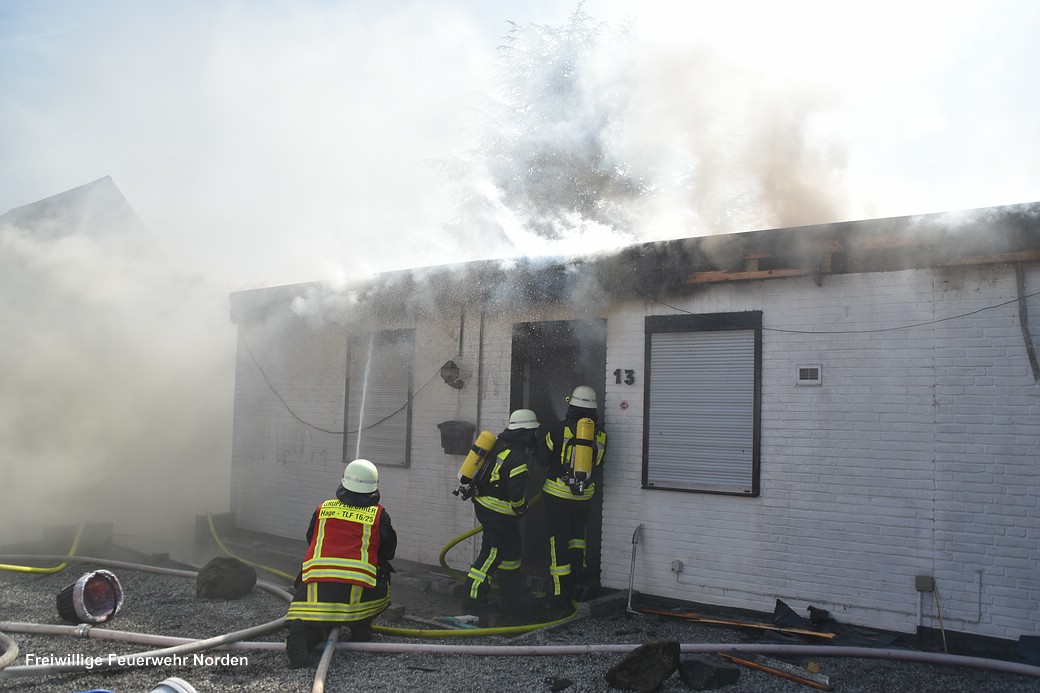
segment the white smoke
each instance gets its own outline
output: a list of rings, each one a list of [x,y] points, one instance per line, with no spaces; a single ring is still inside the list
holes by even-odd
[[[10,65],[0,90],[0,210],[13,208],[107,174],[114,178],[176,263],[207,272],[236,289],[364,275],[376,271],[520,254],[556,253],[528,234],[531,218],[496,186],[480,197],[499,209],[460,208],[448,184],[456,173],[427,164],[478,146],[471,110],[477,94],[496,97],[507,22],[563,27],[579,5],[575,2],[541,0],[502,7],[467,1],[228,3],[61,2],[18,3],[0,30],[0,47]],[[650,240],[723,230],[925,212],[1028,201],[1040,197],[1040,92],[1027,86],[1037,58],[1040,6],[1027,1],[830,3],[801,0],[779,3],[586,0],[580,10],[617,32],[632,28],[584,64],[573,125],[586,130],[609,161],[626,163],[629,175],[652,177],[651,194],[622,210],[634,223],[625,239]],[[565,118],[532,135],[559,142],[561,154],[586,152]],[[506,236],[458,226],[481,215],[501,220]],[[558,238],[593,217],[552,219]],[[473,187],[489,181],[492,171],[475,171]]]
[[[0,324],[8,326],[0,343],[0,464],[4,477],[0,492],[6,531],[80,522],[115,522],[117,533],[153,532],[192,523],[195,514],[226,511],[229,490],[230,426],[233,392],[234,332],[227,318],[227,300],[223,288],[200,277],[185,275],[114,242],[82,234],[47,240],[0,222]]]

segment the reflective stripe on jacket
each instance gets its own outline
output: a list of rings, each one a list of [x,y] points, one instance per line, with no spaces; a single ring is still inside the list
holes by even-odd
[[[567,500],[586,501],[594,497],[595,493],[595,484],[590,480],[581,495],[575,495],[566,480],[571,475],[571,460],[567,458],[567,451],[573,451],[573,446],[566,444],[567,440],[575,438],[575,432],[569,424],[562,427],[562,441],[553,441],[551,430],[546,435],[544,441],[545,447],[554,454],[552,463],[549,467],[542,489],[544,493]],[[607,438],[605,431],[597,430],[595,434],[595,454],[593,468],[600,466],[605,453]]]
[[[474,501],[482,506],[500,514],[512,516],[527,503],[524,494],[528,472],[525,453],[509,448],[499,452],[487,482],[481,485],[478,494],[474,496]],[[512,461],[519,461],[513,466]]]

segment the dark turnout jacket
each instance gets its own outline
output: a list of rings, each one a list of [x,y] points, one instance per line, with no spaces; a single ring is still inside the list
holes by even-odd
[[[485,464],[493,465],[483,481],[478,484],[474,502],[480,505],[503,515],[523,515],[527,508],[526,499],[526,486],[529,475],[528,467],[529,459],[528,448],[532,439],[532,432],[526,429],[516,430],[505,429],[498,437],[491,455]]]

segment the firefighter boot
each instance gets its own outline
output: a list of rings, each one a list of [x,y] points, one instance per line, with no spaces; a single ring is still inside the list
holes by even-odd
[[[308,629],[305,621],[294,619],[288,622],[288,635],[286,639],[286,650],[290,668],[296,669],[308,666],[310,662],[310,647],[308,643]]]
[[[476,580],[470,575],[463,583],[463,587],[461,599],[461,607],[470,613],[476,615],[486,612],[491,606],[489,597],[490,589],[490,585],[488,581]]]
[[[520,571],[500,571],[496,581],[499,587],[499,605],[502,612],[513,615],[520,614],[526,610],[526,592],[522,576],[517,573]]]
[[[366,620],[350,624],[350,642],[370,642],[372,639],[371,620]]]

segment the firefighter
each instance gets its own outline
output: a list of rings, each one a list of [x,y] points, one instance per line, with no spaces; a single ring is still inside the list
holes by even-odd
[[[358,459],[347,464],[334,499],[323,501],[314,512],[307,531],[308,548],[295,586],[296,592],[286,616],[289,631],[286,646],[290,667],[297,668],[308,666],[313,648],[327,637],[327,630],[337,626],[350,626],[350,641],[361,642],[371,640],[371,621],[390,605],[390,574],[394,571],[389,562],[396,555],[397,537],[389,515],[379,501],[378,470],[370,460]]]
[[[511,413],[507,427],[498,437],[488,459],[474,480],[474,494],[472,498],[476,519],[484,527],[480,552],[468,572],[464,586],[463,607],[478,609],[488,608],[491,584],[498,583],[500,602],[504,605],[518,605],[522,599],[520,576],[522,553],[520,518],[527,512],[526,487],[528,476],[528,460],[536,445],[539,423],[534,412],[528,409],[519,409]]]
[[[563,421],[558,422],[539,434],[536,461],[547,469],[542,491],[546,512],[549,552],[551,595],[548,605],[552,611],[569,607],[577,586],[583,582],[587,568],[586,551],[586,528],[596,487],[591,478],[592,472],[602,463],[607,441],[606,433],[598,423],[596,392],[590,386],[580,385],[567,400],[569,405]]]

